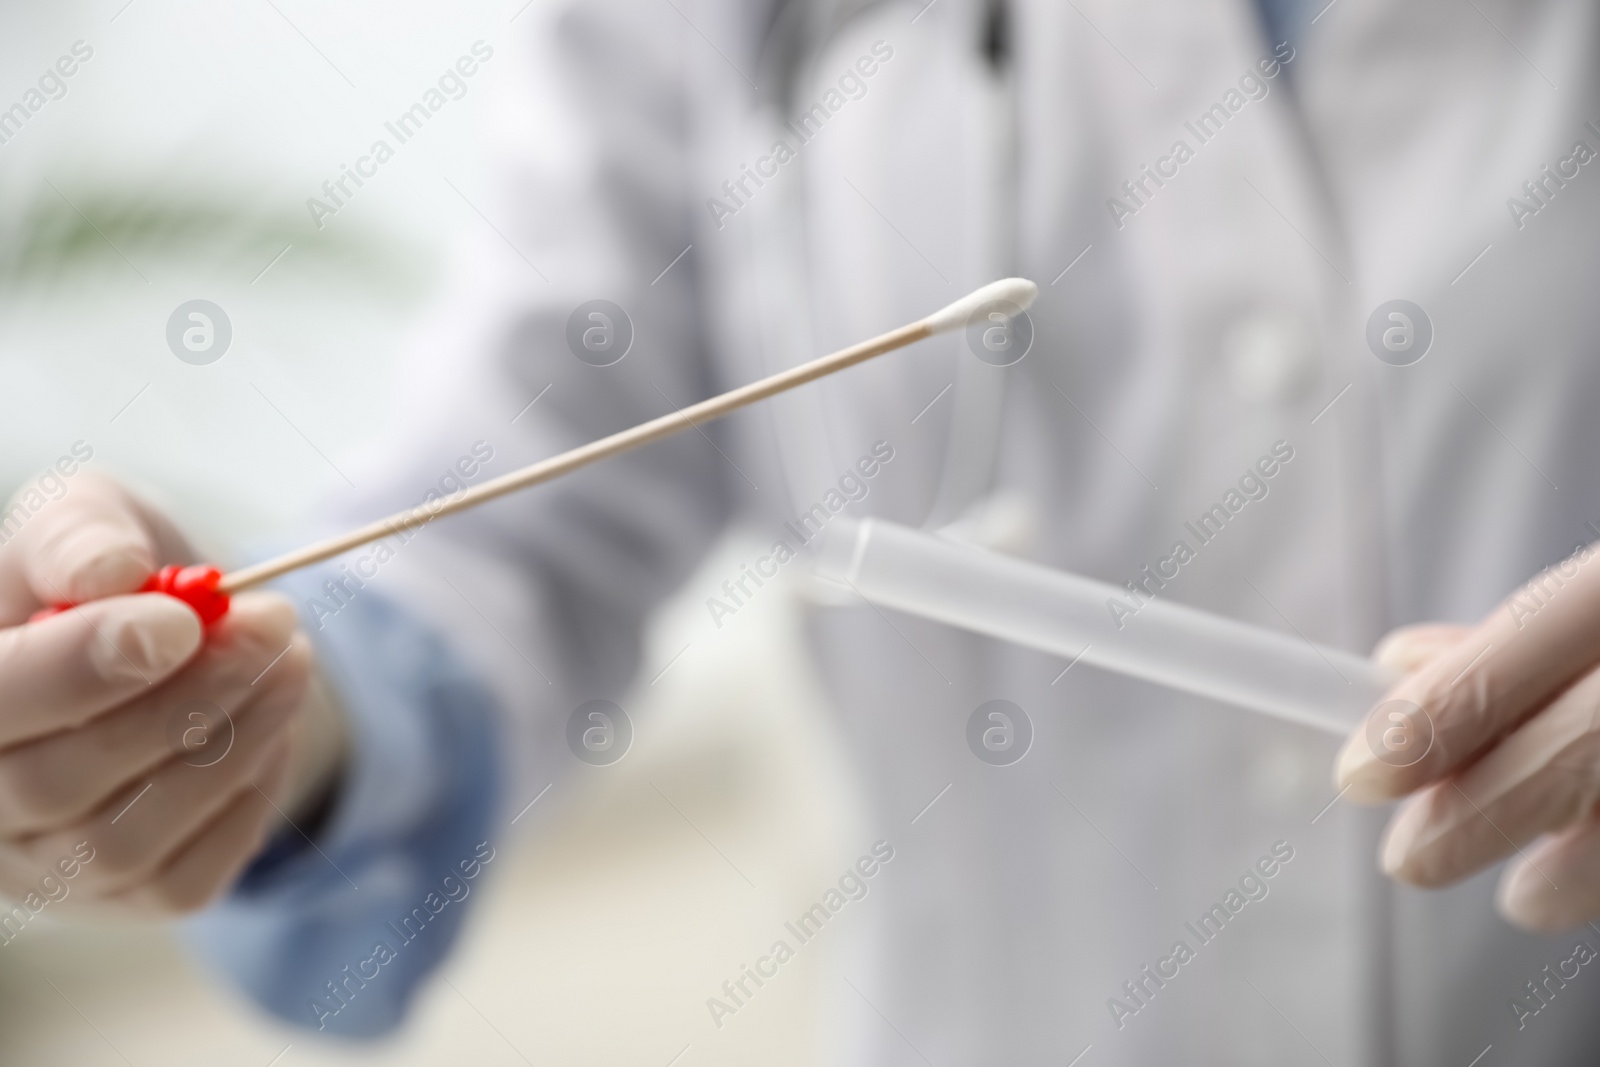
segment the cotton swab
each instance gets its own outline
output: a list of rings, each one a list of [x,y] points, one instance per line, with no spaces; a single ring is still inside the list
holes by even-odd
[[[1008,278],[985,285],[929,316],[850,347],[619,432],[468,489],[456,497],[421,505],[338,536],[224,576],[217,590],[229,595],[380,539],[419,527],[444,516],[466,510],[497,498],[554,479],[588,465],[662,439],[703,422],[717,419],[741,408],[940,333],[961,328],[978,309],[997,300],[1024,311],[1037,296],[1037,285],[1024,278]]]
[[[223,576],[217,592],[235,593],[394,534],[401,533],[544,482],[673,435],[757,402],[938,334],[962,328],[978,308],[999,300],[1025,311],[1038,295],[1038,286],[1024,278],[1005,278],[975,290],[926,318],[802,365],[635,426],[471,488],[455,498],[420,505],[349,532]]]
[[[1036,283],[1024,278],[1009,278],[986,284],[927,317],[839,351],[630,428],[483,483],[457,495],[418,506],[276,558],[224,575],[216,568],[204,565],[165,568],[140,591],[165,593],[187,602],[210,624],[228,613],[228,596],[380,539],[419,528],[437,519],[559,477],[583,467],[721,417],[746,406],[938,334],[961,328],[984,306],[999,302],[1010,315],[1028,309],[1038,294]],[[35,619],[71,609],[70,604],[43,609]]]

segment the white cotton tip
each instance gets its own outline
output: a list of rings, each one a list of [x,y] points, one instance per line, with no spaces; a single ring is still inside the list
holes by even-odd
[[[935,334],[964,327],[974,312],[985,304],[996,301],[1003,301],[1015,306],[1019,310],[1026,310],[1038,295],[1038,287],[1034,282],[1025,278],[1013,277],[990,283],[970,293],[924,319],[923,323]]]

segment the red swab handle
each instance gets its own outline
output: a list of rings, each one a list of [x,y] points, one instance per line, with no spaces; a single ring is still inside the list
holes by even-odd
[[[218,590],[218,586],[223,576],[218,568],[202,565],[183,567],[168,565],[150,577],[141,587],[139,592],[167,594],[186,603],[198,614],[205,625],[210,626],[225,616],[229,610],[230,596]],[[39,610],[29,620],[34,621],[70,610],[77,605],[63,604]]]

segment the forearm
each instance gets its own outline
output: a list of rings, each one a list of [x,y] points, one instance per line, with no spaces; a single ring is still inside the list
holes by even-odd
[[[466,908],[430,909],[430,894],[441,900],[440,880],[492,840],[501,790],[497,753],[503,744],[491,697],[426,625],[373,590],[356,599],[335,625],[313,634],[322,668],[321,691],[306,705],[293,799],[278,802],[297,826],[284,825],[224,899],[188,925],[190,942],[269,1011],[292,1024],[353,1036],[377,1035],[398,1025],[421,982],[452,944]],[[390,924],[400,924],[420,906],[434,914],[425,937],[400,946]],[[367,970],[377,942],[388,940],[396,956],[366,985],[345,977],[345,967]],[[313,572],[287,584],[300,600],[321,576]],[[341,1001],[328,984],[350,981]]]

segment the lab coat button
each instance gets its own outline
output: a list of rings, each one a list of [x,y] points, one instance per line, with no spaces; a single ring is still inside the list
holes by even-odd
[[[1314,334],[1301,318],[1282,312],[1254,312],[1237,321],[1224,332],[1221,344],[1222,362],[1237,398],[1250,404],[1289,404],[1305,397],[1316,380],[1318,356]]]

